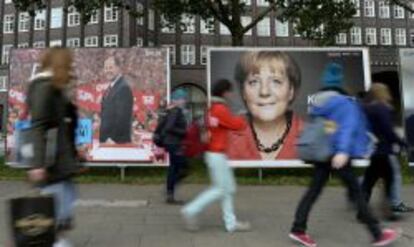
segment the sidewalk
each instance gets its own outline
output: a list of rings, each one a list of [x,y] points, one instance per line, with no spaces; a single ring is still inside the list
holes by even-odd
[[[219,206],[215,205],[207,210],[201,217],[201,232],[191,233],[185,231],[179,215],[180,207],[163,204],[162,186],[106,185],[80,185],[81,197],[77,210],[77,228],[71,233],[70,238],[76,247],[220,247],[250,247],[291,247],[295,246],[287,237],[295,208],[305,188],[288,186],[247,186],[239,187],[236,204],[236,208],[240,219],[250,220],[254,228],[252,232],[231,234],[225,233],[221,223]],[[370,239],[364,227],[356,222],[354,214],[349,208],[345,200],[345,190],[341,187],[331,187],[326,189],[313,211],[309,225],[309,231],[321,247],[358,247],[369,246]],[[0,247],[3,246],[8,236],[6,205],[7,198],[24,194],[27,188],[24,183],[16,182],[0,182]],[[393,246],[404,247],[414,247],[414,213],[398,224],[404,229],[404,236]],[[206,186],[200,185],[185,185],[179,189],[179,197],[187,200],[194,196]],[[408,204],[414,205],[413,186],[404,187],[404,198]],[[375,196],[372,202],[377,202],[379,197]]]

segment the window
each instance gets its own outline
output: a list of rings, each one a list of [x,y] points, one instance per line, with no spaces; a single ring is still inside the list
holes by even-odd
[[[336,43],[339,44],[343,44],[341,45],[347,44],[347,37],[346,33],[339,33],[336,37]]]
[[[269,6],[269,3],[265,0],[257,0],[257,6]]]
[[[43,30],[45,28],[46,24],[46,11],[44,10],[39,10],[35,12],[34,25],[34,30]]]
[[[414,3],[413,1],[410,5],[411,9],[413,9],[414,11]],[[414,18],[414,12],[412,12],[411,11],[410,18]]]
[[[99,22],[99,13],[97,10],[96,12],[92,14],[89,20],[88,24],[98,24]]]
[[[60,28],[62,27],[62,23],[63,9],[61,8],[52,8],[51,11],[51,25],[50,23],[51,28]]]
[[[200,33],[205,34],[214,34],[214,19],[207,19],[209,20],[200,19]]]
[[[4,15],[4,28],[3,32],[6,33],[13,33],[14,31],[14,15]]]
[[[381,44],[384,45],[390,45],[392,44],[392,40],[391,29],[389,28],[381,28],[380,33]]]
[[[361,45],[362,43],[361,32],[361,28],[359,27],[352,27],[350,31],[350,41],[352,45]]]
[[[150,30],[154,30],[155,24],[155,19],[154,10],[150,9],[149,8],[148,15],[148,29]]]
[[[104,47],[117,47],[118,45],[118,35],[104,35]]]
[[[352,0],[350,1],[354,4],[356,12],[354,15],[354,17],[359,17],[360,15],[360,0]]]
[[[390,7],[387,1],[383,0],[384,1],[379,1],[378,6],[379,4],[379,17],[382,18],[390,18]]]
[[[195,46],[193,45],[182,45],[181,48],[181,64],[184,65],[194,65],[195,63]]]
[[[208,46],[206,46],[202,45],[200,48],[200,64],[205,65],[207,64],[207,56]]]
[[[70,6],[68,9],[68,21],[67,25],[70,27],[76,26],[80,25],[80,15],[75,8],[76,7]]]
[[[365,0],[364,3],[364,15],[367,17],[375,17],[375,2],[372,0]]]
[[[187,15],[183,15],[182,17],[182,21],[185,27],[183,31],[183,33],[187,34],[191,34],[195,32],[195,17],[193,16]]]
[[[301,37],[301,34],[298,32],[297,27],[297,23],[293,23],[293,27],[292,27],[294,35],[294,37]]]
[[[0,91],[7,91],[7,76],[0,76]]]
[[[405,13],[404,8],[400,6],[394,5],[394,18],[399,19],[404,19],[405,17]]]
[[[289,35],[289,23],[287,22],[281,22],[278,20],[276,20],[276,36],[279,37],[288,37]]]
[[[67,40],[67,47],[71,47],[72,48],[76,47],[80,47],[80,39],[78,38],[70,38],[68,39]]]
[[[112,5],[110,6],[105,6],[104,11],[104,21],[107,22],[114,22],[118,20],[118,9]]]
[[[252,20],[250,16],[243,16],[242,15],[241,20],[243,27],[244,27],[251,23]],[[244,34],[245,35],[252,35],[252,29],[251,29]]]
[[[26,11],[25,13],[20,13],[19,16],[19,31],[21,32],[25,32],[29,31],[29,15]]]
[[[167,48],[169,48],[169,55],[170,61],[170,65],[175,65],[176,63],[176,52],[175,45],[173,44],[165,44],[167,45],[162,45],[162,47]]]
[[[270,36],[270,18],[266,17],[267,18],[264,18],[258,23],[257,28],[257,35],[260,36]]]
[[[62,45],[62,41],[60,40],[51,40],[49,44],[49,47],[61,47]]]
[[[25,42],[26,43],[20,43],[18,44],[18,48],[28,48],[29,46],[29,44]]]
[[[144,25],[144,15],[143,17],[144,8],[142,4],[143,3],[139,3],[138,1],[137,6],[137,12],[141,15],[137,17],[137,24],[140,25]]]
[[[404,28],[396,28],[395,31],[395,44],[401,46],[405,46],[406,44],[406,29]]]
[[[366,32],[365,35],[365,39],[366,39],[365,41],[367,45],[377,45],[376,28],[366,28],[365,31]]]
[[[38,42],[34,42],[33,45],[34,48],[44,48],[45,46],[45,42],[43,41],[36,41]]]
[[[87,47],[98,47],[98,36],[89,36],[85,37],[84,44],[85,42],[84,46]]]
[[[12,0],[5,0],[5,4],[9,4],[12,3]]]
[[[164,33],[175,33],[175,25],[171,24],[166,20],[164,16],[161,16],[161,32]]]
[[[241,0],[240,2],[245,4],[246,5],[251,5],[251,0]]]
[[[9,44],[10,45],[3,45],[2,50],[2,64],[7,64],[9,60],[9,57],[10,49],[14,46]]]
[[[136,46],[139,47],[143,47],[143,39],[139,37],[138,36],[136,43],[137,43]]]
[[[230,35],[231,34],[229,29],[224,24],[220,23],[220,34],[226,35]]]
[[[152,41],[148,41],[148,47],[154,47],[154,42]]]
[[[413,46],[414,46],[414,29],[410,29],[410,45]]]

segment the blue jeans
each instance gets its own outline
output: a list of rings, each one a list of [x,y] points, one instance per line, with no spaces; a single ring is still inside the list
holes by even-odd
[[[191,202],[184,207],[183,212],[187,217],[193,217],[200,213],[205,207],[218,200],[221,200],[222,215],[226,230],[231,231],[235,228],[237,220],[234,213],[233,196],[236,191],[236,184],[232,168],[227,165],[227,156],[221,153],[206,152],[205,157],[209,170],[210,179],[212,183],[209,189],[203,192]]]
[[[77,191],[75,186],[73,182],[69,180],[66,180],[48,185],[41,188],[41,194],[50,194],[54,196],[55,202],[55,211],[57,222],[58,229],[66,230],[71,227],[71,222],[73,218],[74,212],[74,204],[77,198]]]
[[[397,156],[393,155],[389,155],[389,159],[393,172],[393,181],[391,185],[391,192],[390,197],[391,205],[393,206],[397,206],[401,203],[402,203],[401,195],[402,185],[402,176],[401,172],[400,163]]]

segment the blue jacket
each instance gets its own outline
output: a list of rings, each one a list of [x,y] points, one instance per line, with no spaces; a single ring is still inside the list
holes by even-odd
[[[368,135],[368,123],[365,115],[358,103],[350,97],[331,90],[323,91],[316,94],[310,109],[311,116],[318,117],[322,117],[335,123],[336,129],[331,138],[333,153],[346,153],[352,158],[358,158],[367,157],[372,150],[371,140]]]

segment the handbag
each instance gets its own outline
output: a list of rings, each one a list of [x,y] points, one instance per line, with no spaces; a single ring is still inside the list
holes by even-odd
[[[39,196],[29,196],[16,198],[9,200],[10,218],[10,226],[15,247],[51,247],[55,241],[56,237],[56,230],[55,209],[54,198],[51,196]]]
[[[19,153],[21,158],[21,162],[24,166],[29,167],[33,166],[34,164],[35,153],[34,148],[36,144],[36,141],[45,141],[44,162],[45,166],[51,166],[55,163],[57,155],[58,132],[58,128],[56,126],[55,128],[51,128],[46,131],[45,135],[42,140],[36,140],[33,136],[33,129],[31,128],[25,130],[20,133],[20,136],[22,144],[20,148]]]

